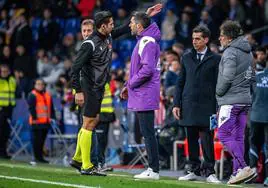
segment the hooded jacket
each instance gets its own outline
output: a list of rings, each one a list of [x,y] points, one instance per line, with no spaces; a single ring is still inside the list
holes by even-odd
[[[142,111],[155,110],[159,108],[160,92],[160,58],[159,60],[160,53],[160,49],[159,42],[161,38],[161,34],[158,27],[154,22],[151,25],[141,32],[141,33],[137,38],[138,41],[133,51],[131,58],[131,63],[129,79],[127,83],[128,93],[128,109],[132,111]]]
[[[217,83],[216,90],[216,97],[219,105],[242,104],[251,104],[251,96],[250,92],[251,82],[254,77],[254,72],[252,67],[253,63],[253,57],[251,52],[251,48],[247,40],[243,37],[239,37],[232,41],[224,50],[219,66],[219,70]]]

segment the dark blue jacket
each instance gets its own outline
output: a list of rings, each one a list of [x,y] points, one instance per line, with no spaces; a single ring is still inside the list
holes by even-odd
[[[266,123],[268,123],[268,68],[267,68],[263,70],[265,71],[261,71],[257,73],[256,74],[256,85],[253,97],[252,111],[251,114],[251,121]]]

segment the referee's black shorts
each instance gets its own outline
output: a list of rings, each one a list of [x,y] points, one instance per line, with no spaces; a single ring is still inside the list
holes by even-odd
[[[85,86],[85,82],[82,82],[82,88],[84,95],[84,100],[85,100],[84,104],[82,108],[82,112],[83,116],[93,118],[97,116],[100,112],[101,107],[101,103],[104,95],[104,90],[101,90],[95,91],[88,87],[90,86],[86,85]]]
[[[84,92],[85,102],[83,106],[82,111],[83,116],[90,117],[92,118],[98,116],[96,115],[100,113],[102,99],[103,97],[99,93],[94,91],[89,91],[91,92]]]

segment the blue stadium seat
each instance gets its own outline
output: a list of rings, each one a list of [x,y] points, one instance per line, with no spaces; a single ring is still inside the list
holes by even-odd
[[[261,44],[263,46],[268,44],[268,36],[266,35],[267,36],[263,36]]]
[[[31,23],[31,26],[32,30],[38,30],[39,27],[42,21],[42,19],[38,17],[37,17],[33,18],[33,19]]]
[[[80,19],[78,18],[68,18],[70,19],[66,19],[65,24],[64,31],[64,35],[68,33],[71,33],[75,35],[80,29]]]
[[[64,30],[65,23],[65,19],[61,18],[55,18],[55,20],[59,25],[61,30]]]
[[[122,40],[118,41],[118,44],[117,49],[119,57],[125,61],[130,57],[131,57],[132,52],[136,44],[136,41],[134,40],[124,39],[126,40]]]
[[[161,40],[160,42],[160,46],[161,50],[165,50],[171,47],[173,46],[171,45],[173,45],[175,41],[173,40]]]

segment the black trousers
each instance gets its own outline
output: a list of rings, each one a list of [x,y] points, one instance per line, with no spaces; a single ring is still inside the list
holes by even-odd
[[[44,128],[32,127],[31,131],[32,135],[31,140],[32,140],[32,144],[34,156],[36,161],[40,161],[44,160],[43,155],[43,149],[46,138],[48,132],[48,128]],[[39,126],[37,125],[32,125],[35,126]]]
[[[203,175],[207,177],[212,174],[215,174],[214,165],[215,165],[214,152],[214,133],[212,130],[211,132],[209,128],[204,127],[192,126],[188,126],[190,127],[186,127],[186,132],[188,143],[189,159],[190,167],[189,165],[190,170],[188,171],[193,172],[197,175]],[[198,141],[200,137],[201,142],[201,146],[202,148],[204,161],[202,165],[201,167],[201,162],[199,158],[200,151],[199,150],[199,143]]]
[[[98,163],[101,163],[99,164],[104,165],[105,161],[105,152],[107,145],[108,138],[109,126],[109,122],[99,122],[95,129],[97,137],[98,157]]]
[[[144,138],[146,151],[148,156],[148,159],[149,167],[153,169],[154,172],[159,172],[159,158],[158,145],[155,133],[154,124],[154,112],[153,110],[151,111],[138,111],[137,113],[136,111],[139,122],[141,133]]]
[[[267,123],[263,123],[251,121],[250,132],[250,146],[249,155],[250,163],[250,167],[257,167],[258,160],[259,156],[259,152],[260,152],[263,146],[264,146],[265,162],[265,167],[266,175],[268,172],[268,130],[268,121]]]
[[[10,135],[11,129],[9,124],[7,120],[10,119],[11,119],[12,113],[12,107],[0,107],[0,156],[7,156],[7,143]]]

